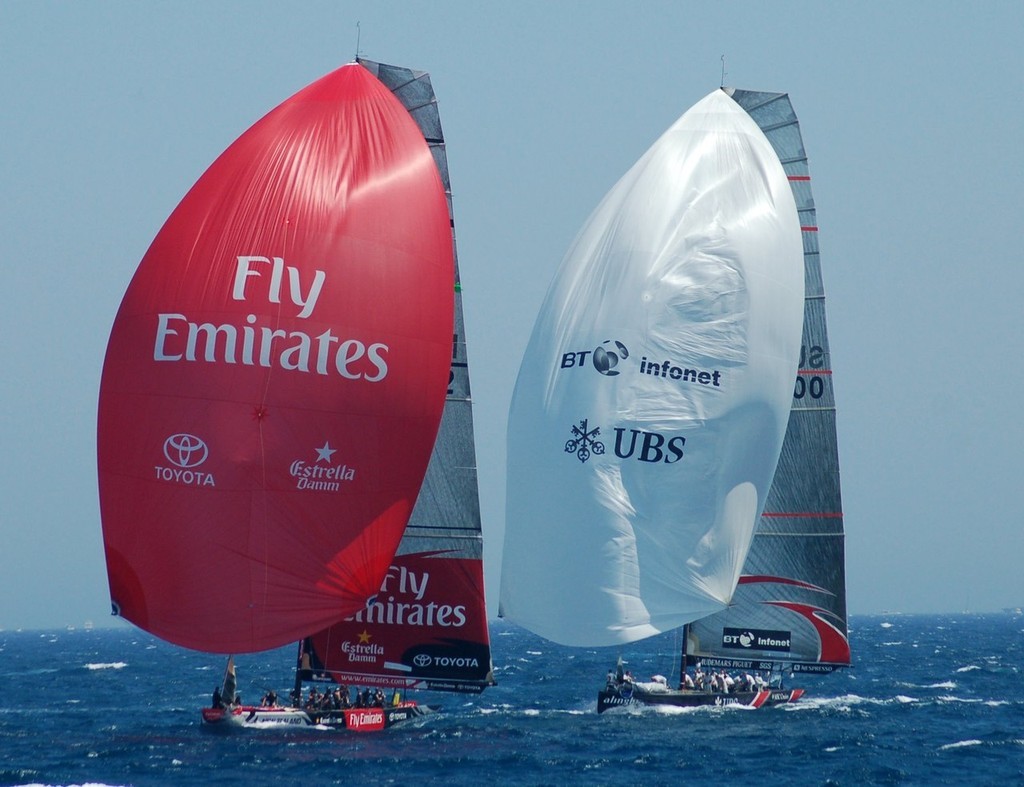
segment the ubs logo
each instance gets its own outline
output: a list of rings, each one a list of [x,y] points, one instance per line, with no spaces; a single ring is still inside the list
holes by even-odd
[[[621,360],[629,358],[629,352],[627,348],[621,341],[608,339],[593,350],[567,352],[562,355],[560,366],[563,369],[585,366],[588,356],[594,368],[601,374],[605,376],[618,376],[621,372],[616,368]]]
[[[614,454],[620,459],[635,459],[642,462],[672,464],[683,458],[686,438],[678,434],[668,438],[658,433],[620,427],[615,427]],[[564,449],[565,453],[574,454],[581,463],[585,463],[592,455],[603,455],[606,449],[604,443],[597,439],[601,434],[601,427],[590,428],[588,419],[581,419],[578,424],[571,427],[572,438],[566,442]]]
[[[179,468],[188,469],[199,466],[207,459],[209,452],[205,442],[201,439],[193,435],[182,433],[169,436],[163,444],[163,453],[169,462]]]
[[[581,419],[578,424],[571,427],[573,438],[567,441],[564,449],[566,453],[575,454],[581,463],[585,463],[590,458],[591,454],[602,455],[605,451],[604,443],[596,439],[601,433],[600,426],[589,430],[588,419]]]

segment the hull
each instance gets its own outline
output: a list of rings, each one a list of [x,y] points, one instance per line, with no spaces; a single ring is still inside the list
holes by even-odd
[[[635,685],[631,687],[608,688],[598,692],[597,711],[601,713],[611,708],[633,705],[647,705],[680,707],[723,706],[744,706],[758,708],[797,701],[804,693],[804,689],[766,689],[758,691],[726,693],[689,690],[662,689],[654,692]]]
[[[202,720],[205,726],[218,729],[319,727],[358,732],[372,732],[382,730],[409,720],[436,712],[435,708],[404,701],[398,705],[379,708],[356,708],[315,712],[308,712],[302,709],[283,707],[243,706],[232,708],[202,708]]]

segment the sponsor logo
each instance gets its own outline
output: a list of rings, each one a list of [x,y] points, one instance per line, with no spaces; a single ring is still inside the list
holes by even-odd
[[[589,356],[593,367],[601,374],[607,376],[617,376],[621,373],[616,368],[620,361],[629,358],[629,352],[627,348],[621,341],[608,339],[593,350],[563,352],[560,365],[562,369],[584,367]]]
[[[722,646],[726,648],[739,649],[753,649],[765,651],[784,652],[789,652],[791,645],[791,632],[787,631],[723,628]]]
[[[209,452],[207,446],[203,440],[193,435],[182,433],[170,436],[166,439],[163,446],[163,453],[170,463],[182,469],[190,469],[201,465],[207,459]]]
[[[388,373],[388,345],[356,338],[336,336],[330,328],[316,335],[300,331],[288,331],[268,325],[258,325],[257,314],[247,314],[244,326],[226,323],[193,322],[186,314],[161,312],[157,317],[152,360],[160,362],[203,362],[280,368],[286,371],[340,377],[347,380],[364,380],[372,383],[384,380]],[[261,293],[273,309],[280,310],[284,293],[298,309],[296,319],[307,319],[312,316],[326,279],[326,272],[314,270],[313,280],[304,286],[299,268],[285,265],[284,257],[237,256],[232,293],[232,300],[247,301],[247,294]]]
[[[163,454],[172,467],[158,465],[154,466],[157,480],[189,486],[216,486],[213,474],[196,469],[206,461],[209,455],[209,448],[202,439],[194,435],[181,433],[169,436],[163,443]]]
[[[642,356],[640,363],[640,373],[686,383],[697,383],[701,385],[716,387],[721,387],[721,371],[717,370],[709,371],[693,368],[679,366],[668,360],[660,362],[650,360]]]
[[[578,425],[571,426],[571,432],[574,437],[565,443],[565,453],[575,454],[581,463],[585,463],[590,458],[591,454],[602,455],[605,451],[604,443],[596,439],[601,433],[599,426],[589,430],[588,419],[581,419]]]
[[[579,369],[591,366],[603,376],[613,377],[621,374],[620,362],[630,358],[629,350],[622,341],[608,339],[592,350],[579,350],[563,352],[560,359],[560,369]],[[642,355],[637,368],[640,374],[680,383],[695,384],[717,388],[722,386],[722,371],[717,369],[711,370],[688,366],[671,360],[654,360]]]
[[[640,437],[640,451],[636,455],[636,459],[643,462],[672,464],[682,459],[685,437],[678,435],[668,438],[659,433],[630,429],[627,449],[626,444],[625,429],[616,427],[615,456],[624,459],[632,458],[637,448],[637,442]]]
[[[640,462],[673,464],[683,458],[686,439],[680,435],[667,437],[661,433],[615,427],[614,454],[621,459],[634,458]],[[578,424],[571,427],[572,438],[565,443],[564,453],[574,454],[581,463],[585,463],[592,455],[603,455],[606,449],[604,443],[596,439],[601,435],[601,427],[590,428],[589,419],[581,419]]]
[[[358,644],[347,640],[342,642],[341,650],[349,663],[377,663],[385,654],[384,647],[370,642],[372,636],[365,628],[358,636]]]
[[[429,572],[415,572],[404,566],[391,565],[385,576],[378,594],[368,599],[364,608],[345,620],[367,623],[412,626],[425,626],[449,628],[460,628],[467,623],[467,610],[464,604],[441,604],[426,599],[430,576]]]
[[[833,665],[827,664],[808,664],[795,664],[791,667],[793,672],[810,673],[832,673],[837,668]]]
[[[436,655],[432,656],[426,653],[417,653],[413,658],[414,665],[420,668],[426,668],[432,666],[440,668],[452,668],[456,669],[479,668],[479,662],[477,658],[473,657],[459,656],[457,657]]]
[[[317,456],[316,460],[312,463],[299,459],[294,460],[290,465],[289,474],[296,479],[296,489],[302,490],[336,492],[340,490],[342,483],[355,480],[355,469],[349,467],[345,464],[332,464],[332,457],[338,450],[330,447],[329,442],[325,442],[323,447],[314,449]]]
[[[358,729],[363,727],[378,728],[383,726],[384,722],[384,710],[355,710],[346,713],[346,726],[353,729]]]

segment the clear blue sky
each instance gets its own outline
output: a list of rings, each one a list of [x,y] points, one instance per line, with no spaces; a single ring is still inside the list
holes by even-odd
[[[979,3],[657,2],[157,2],[0,3],[0,364],[0,551],[0,628],[41,628],[110,620],[95,472],[95,418],[100,369],[112,319],[132,273],[167,215],[213,159],[258,117],[316,78],[353,58],[359,22],[362,56],[431,71],[448,142],[474,393],[489,597],[496,600],[504,508],[504,438],[507,407],[519,361],[550,276],[584,220],[610,186],[683,111],[720,84],[724,54],[727,85],[789,93],[802,122],[817,203],[839,421],[851,612],[991,610],[1024,603],[1024,496],[1019,495],[1024,427],[1019,405],[1024,379],[1020,186],[1024,169],[1024,2]]]

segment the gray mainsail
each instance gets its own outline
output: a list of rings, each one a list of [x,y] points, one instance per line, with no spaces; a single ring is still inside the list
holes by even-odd
[[[310,657],[313,668],[303,679],[311,679],[322,670],[344,683],[476,693],[493,684],[482,569],[483,549],[467,350],[448,164],[436,99],[428,73],[361,59],[357,61],[390,89],[417,122],[431,150],[443,184],[452,221],[452,238],[455,261],[455,316],[450,375],[442,419],[425,478],[405,532],[379,593],[356,615],[300,643],[300,672],[304,653]]]
[[[700,660],[706,665],[758,669],[785,663],[796,671],[827,672],[850,663],[847,622],[843,518],[841,500],[832,368],[826,327],[825,298],[819,258],[818,231],[807,160],[797,118],[787,94],[725,89],[756,122],[772,144],[789,179],[801,221],[805,268],[805,305],[801,354],[789,423],[777,469],[730,608],[690,624],[683,646],[689,663]]]

